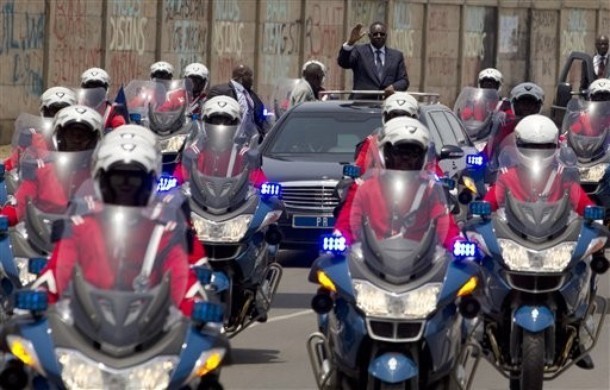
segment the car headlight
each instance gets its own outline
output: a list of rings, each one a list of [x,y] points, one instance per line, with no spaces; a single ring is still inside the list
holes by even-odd
[[[511,240],[505,239],[498,239],[504,261],[508,268],[513,271],[536,272],[561,272],[567,267],[572,257],[573,252],[576,246],[576,242],[566,242],[545,250],[539,251],[535,251],[525,247]]]
[[[161,151],[165,153],[170,152],[178,152],[182,147],[186,139],[187,135],[177,135],[173,137],[166,139],[160,140],[159,145]]]
[[[118,388],[125,389],[144,389],[151,390],[164,389],[168,387],[172,373],[178,362],[178,357],[158,357],[141,365],[122,370],[116,370],[94,361],[74,350],[58,349],[56,355],[62,368],[62,380],[68,389]]]
[[[194,213],[192,213],[193,224],[198,236],[199,240],[210,242],[237,242],[243,237],[247,230],[252,219],[253,215],[242,215],[227,221],[217,222],[206,219]]]
[[[202,377],[218,368],[219,367],[226,352],[226,348],[214,348],[207,351],[204,351],[196,362],[194,366],[193,370],[187,382],[190,382],[193,378],[198,377]]]
[[[581,182],[599,182],[603,177],[609,165],[610,164],[598,164],[591,167],[579,167],[580,179]]]
[[[421,319],[426,317],[436,309],[438,298],[441,288],[441,283],[429,283],[417,289],[400,294],[395,294],[379,288],[367,281],[361,280],[354,280],[353,283],[356,294],[356,298],[357,306],[369,316],[405,319]]]

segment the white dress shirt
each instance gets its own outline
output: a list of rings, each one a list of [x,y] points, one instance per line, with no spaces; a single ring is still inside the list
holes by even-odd
[[[598,73],[599,67],[603,58],[605,62],[606,70],[607,72],[609,64],[608,63],[608,54],[607,52],[605,56],[601,56],[600,54],[595,54],[594,59],[593,57],[594,72],[596,76]]]

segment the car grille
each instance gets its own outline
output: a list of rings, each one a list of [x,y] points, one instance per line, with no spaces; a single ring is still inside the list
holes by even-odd
[[[370,337],[377,340],[402,342],[419,340],[423,332],[424,322],[420,321],[409,321],[411,322],[386,320],[372,319],[366,318],[367,326]]]
[[[338,204],[339,200],[335,193],[335,184],[330,184],[327,186],[291,186],[288,184],[282,184],[282,199],[286,207],[292,211],[303,212],[311,211],[331,213]]]
[[[519,273],[508,273],[507,275],[507,279],[510,286],[515,289],[527,292],[540,293],[558,290],[563,285],[564,275],[530,275]]]

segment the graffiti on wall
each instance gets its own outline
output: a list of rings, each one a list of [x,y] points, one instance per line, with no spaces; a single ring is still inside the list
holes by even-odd
[[[213,38],[212,51],[215,58],[215,74],[213,74],[214,79],[224,81],[230,79],[232,70],[241,60],[244,47],[244,33],[245,25],[241,18],[240,2],[236,0],[214,0],[214,11]]]
[[[7,72],[1,75],[3,83],[10,85],[23,87],[24,104],[29,104],[42,93],[43,87],[42,64],[42,51],[44,43],[45,20],[44,13],[15,13],[15,1],[0,2],[0,61]]]
[[[327,88],[340,88],[340,72],[336,60],[338,50],[344,39],[343,31],[344,6],[342,1],[329,2],[331,1],[320,0],[311,4],[305,19],[304,32],[304,49],[305,59],[315,59],[320,61],[327,66],[327,73],[325,83]]]
[[[518,52],[518,45],[519,39],[518,35],[519,21],[519,17],[515,15],[500,15],[499,32],[499,47],[498,51],[502,54],[509,54]]]
[[[556,54],[556,36],[557,14],[552,11],[535,11],[532,16],[534,30],[532,32],[532,54],[536,61],[537,65],[535,69],[538,69],[542,78],[550,77],[555,79],[555,72],[554,68],[556,63],[555,52]]]
[[[142,13],[142,0],[112,0],[109,24],[111,38],[109,46],[109,50],[120,51],[137,51],[141,56],[146,48],[147,39],[146,32],[146,27],[148,20]]]
[[[300,3],[287,0],[266,0],[265,17],[262,30],[261,50],[262,54],[262,82],[265,84],[272,84],[274,80],[284,77],[295,76],[294,71],[291,67],[291,58],[299,55],[299,36],[301,29],[301,24],[297,17],[292,17],[300,7]]]
[[[183,69],[189,64],[195,62],[204,62],[204,56],[207,46],[208,33],[206,21],[207,15],[207,5],[205,0],[165,0],[164,9],[164,19],[168,34],[168,44],[167,51],[175,55],[177,69]]]
[[[485,40],[486,36],[485,27],[485,8],[481,7],[468,7],[465,16],[464,50],[464,55],[467,57],[477,57],[482,61],[485,56]]]
[[[563,48],[562,55],[568,55],[573,51],[586,51],[587,45],[586,47],[587,24],[586,14],[584,10],[578,10],[574,9],[569,11],[567,18],[567,25],[562,35],[563,41]]]
[[[404,2],[396,2],[394,6],[393,22],[392,24],[393,28],[391,36],[392,43],[395,47],[403,52],[406,58],[412,58],[415,54],[415,44],[414,37],[415,31],[412,26],[412,15],[408,3]]]

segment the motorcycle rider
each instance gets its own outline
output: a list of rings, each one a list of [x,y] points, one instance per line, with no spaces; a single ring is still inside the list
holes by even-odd
[[[345,237],[348,244],[358,240],[362,217],[369,216],[372,229],[376,232],[387,232],[392,235],[398,233],[392,225],[392,221],[389,217],[390,213],[379,200],[383,195],[384,182],[392,175],[385,175],[384,171],[410,171],[418,174],[423,196],[416,196],[414,191],[419,192],[420,188],[413,188],[413,203],[414,209],[431,210],[426,221],[416,221],[413,226],[428,226],[430,219],[437,219],[436,231],[446,249],[453,250],[454,243],[460,232],[445,203],[438,197],[437,184],[432,171],[428,167],[427,161],[431,144],[429,130],[415,118],[401,117],[386,122],[378,140],[381,162],[381,173],[372,171],[374,176],[363,182],[356,191],[352,191],[338,217],[335,227],[335,233],[339,233]],[[416,234],[415,229],[409,229],[404,235],[409,236]],[[423,202],[416,206],[415,202]]]
[[[113,248],[112,255],[106,245],[105,228],[99,217],[109,206],[124,206],[128,208],[141,208],[142,220],[137,221],[132,219],[123,222],[133,228],[140,228],[154,221],[163,223],[164,232],[160,239],[158,255],[162,261],[162,274],[170,273],[170,287],[172,300],[186,315],[190,315],[195,298],[202,296],[195,274],[189,271],[188,254],[180,238],[184,233],[184,221],[181,217],[182,213],[166,203],[155,201],[156,180],[161,170],[161,156],[158,149],[143,139],[136,136],[131,139],[123,138],[105,138],[100,144],[93,158],[92,174],[96,196],[102,202],[96,202],[90,197],[76,200],[78,207],[64,229],[49,262],[35,283],[34,288],[44,287],[47,291],[51,302],[56,302],[69,285],[75,265],[79,265],[86,280],[99,288],[111,288],[121,285],[131,287],[142,266],[139,256],[129,255],[134,249],[142,246],[147,247],[151,237],[144,233],[140,241],[125,243],[127,248]],[[158,280],[164,275],[153,272],[150,278]],[[121,271],[115,268],[121,263]]]
[[[70,188],[78,188],[90,175],[90,157],[102,136],[102,119],[98,112],[88,106],[74,105],[60,110],[54,118],[52,137],[53,149],[59,152],[79,153],[74,164],[78,165],[75,171],[71,172],[70,183],[63,183],[55,168],[57,164],[62,164],[62,161],[49,161],[46,156],[33,155],[31,161],[21,169],[22,181],[14,195],[15,203],[6,205],[1,209],[0,213],[8,217],[10,227],[14,225],[24,218],[28,199],[36,200],[37,204],[42,206],[45,212],[54,213],[64,212],[70,199]]]
[[[82,73],[81,78],[81,88],[84,90],[99,88],[103,88],[106,92],[106,97],[98,106],[94,107],[103,118],[103,127],[105,133],[117,127],[127,123],[127,111],[125,107],[119,104],[110,102],[107,98],[108,89],[110,84],[110,78],[107,72],[100,68],[89,68]],[[86,102],[78,102],[81,104],[90,105]]]
[[[514,147],[517,153],[518,163],[514,167],[502,168],[495,183],[491,187],[483,199],[491,204],[492,210],[496,210],[504,203],[506,194],[509,190],[511,195],[520,200],[528,200],[532,191],[532,183],[523,181],[525,172],[530,172],[535,168],[544,175],[540,175],[541,191],[545,192],[544,196],[550,201],[555,201],[561,198],[567,190],[569,194],[573,209],[582,216],[586,207],[595,205],[579,184],[572,181],[565,180],[563,166],[559,163],[559,130],[552,120],[542,115],[534,114],[525,118],[516,125],[513,136],[507,140],[506,147]]]
[[[150,80],[158,80],[171,81],[173,78],[174,70],[174,66],[167,62],[163,61],[159,61],[154,63],[150,66]]]
[[[225,175],[229,176],[240,173],[237,170],[244,166],[244,159],[251,143],[256,141],[246,139],[244,134],[239,133],[242,112],[239,103],[229,96],[220,95],[205,101],[203,108],[204,135],[186,148],[183,154],[183,161],[177,165],[174,174],[180,184],[189,179],[188,169],[196,159],[197,170],[203,174]],[[261,167],[250,171],[250,182],[258,189],[267,179]],[[228,171],[232,165],[234,171]]]
[[[508,112],[510,111],[510,105],[508,100],[501,100],[496,108],[476,106],[474,101],[471,104],[463,108],[460,113],[461,119],[465,121],[473,119],[478,121],[482,121],[486,119],[486,115],[490,108],[494,110],[497,108],[501,111]],[[478,76],[478,87],[481,89],[492,89],[499,92],[503,82],[503,75],[496,69],[492,68],[488,68],[481,71]]]
[[[598,136],[598,135],[595,129],[603,129],[610,128],[610,117],[607,112],[593,114],[587,111],[579,113],[577,119],[569,118],[574,120],[569,129],[573,133],[585,136]],[[591,83],[587,92],[587,100],[594,102],[605,102],[610,101],[610,79],[600,78]],[[594,123],[598,121],[602,123]]]
[[[41,96],[41,101],[40,112],[42,117],[51,120],[60,109],[76,104],[77,99],[75,92],[71,89],[64,87],[58,86],[47,89]],[[48,149],[48,142],[47,137],[44,133],[44,129],[36,129],[32,128],[27,130],[31,132],[31,138],[18,145],[12,151],[10,156],[4,160],[5,171],[11,171],[18,166],[20,157],[25,148],[45,150]]]
[[[501,121],[497,121],[494,125],[490,139],[483,152],[489,161],[495,161],[500,150],[500,146],[505,139],[510,135],[521,120],[529,115],[539,114],[543,106],[545,95],[541,87],[531,82],[525,82],[517,85],[511,90],[510,97],[511,107],[514,115],[504,115]]]
[[[184,68],[184,77],[190,81],[192,92],[191,104],[189,109],[189,113],[198,115],[200,117],[203,110],[203,105],[207,96],[206,91],[209,78],[209,71],[207,67],[200,63],[191,63]]]

